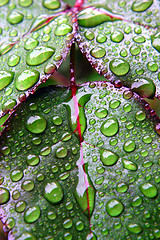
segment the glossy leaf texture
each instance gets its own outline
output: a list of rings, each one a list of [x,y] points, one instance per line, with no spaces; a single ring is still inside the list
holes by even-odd
[[[79,28],[76,39],[81,50],[84,53],[91,64],[99,73],[103,75],[112,82],[114,82],[119,85],[124,85],[131,88],[131,89],[142,97],[151,98],[160,94],[160,76],[159,67],[160,61],[159,20],[159,14],[160,6],[159,1],[153,1],[148,0],[144,1],[89,1],[90,6],[83,9],[78,13],[78,18]]]
[[[52,73],[57,70],[65,58],[74,39],[73,38],[76,26],[73,13],[69,9],[68,5],[58,0],[53,1],[47,0],[42,1],[32,0],[20,0],[15,1],[11,0],[12,1],[3,1],[0,5],[0,56],[1,65],[0,72],[0,96],[1,100],[0,111],[2,113],[14,108],[17,104],[24,100],[30,94],[34,92],[39,84],[47,80]]]
[[[150,117],[150,110],[145,110],[145,102],[126,88],[115,88],[112,84],[105,82],[80,85],[74,95],[71,90],[64,88],[50,88],[40,90],[19,106],[8,122],[1,138],[1,183],[0,188],[1,218],[5,225],[5,229],[9,231],[9,239],[27,240],[44,239],[110,239],[136,239],[158,239],[160,235],[158,228],[159,220],[158,216],[159,202],[159,164],[160,151],[159,147],[160,139],[155,130],[157,122],[156,117]],[[81,131],[83,140],[78,136]],[[77,127],[75,121],[77,117]]]

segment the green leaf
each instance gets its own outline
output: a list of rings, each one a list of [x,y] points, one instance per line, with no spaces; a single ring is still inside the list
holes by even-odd
[[[30,94],[34,92],[39,84],[47,80],[50,75],[59,67],[65,58],[74,39],[75,25],[73,22],[74,17],[72,12],[68,10],[68,5],[58,0],[53,1],[49,0],[39,1],[25,0],[21,0],[16,3],[9,3],[8,1],[4,1],[0,8],[1,33],[0,40],[0,57],[1,61],[0,76],[0,95],[1,101],[0,110],[1,114],[13,108],[22,101]]]
[[[1,216],[2,220],[9,232],[9,239],[16,239],[20,240],[31,239],[81,239],[116,239],[137,238],[146,239],[150,237],[158,239],[159,235],[158,225],[159,183],[160,179],[158,173],[160,152],[159,147],[159,137],[155,130],[156,119],[149,116],[149,112],[144,107],[145,102],[126,88],[116,89],[112,84],[102,82],[80,85],[75,95],[68,89],[53,87],[40,90],[19,106],[8,122],[1,138],[1,172],[2,176],[0,188]],[[75,130],[75,121],[70,121],[71,117],[77,117],[77,128],[82,119],[86,121],[82,139]]]

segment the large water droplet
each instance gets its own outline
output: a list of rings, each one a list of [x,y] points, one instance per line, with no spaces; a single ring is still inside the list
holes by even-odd
[[[44,190],[44,196],[50,203],[55,204],[59,203],[63,198],[64,194],[63,195],[63,190],[59,182],[55,181],[52,181],[54,182],[47,183]]]
[[[153,198],[157,196],[158,193],[157,190],[156,186],[150,183],[145,183],[141,185],[140,188],[141,191],[144,195],[145,196],[149,198]]]
[[[132,140],[128,140],[124,143],[123,148],[126,152],[130,152],[134,151],[136,146],[134,141]]]
[[[121,42],[124,38],[124,34],[120,31],[114,31],[111,35],[110,37],[113,42],[117,42],[117,43]]]
[[[36,239],[33,234],[32,234],[28,232],[25,232],[21,234],[22,235],[15,240],[36,240]]]
[[[129,64],[126,60],[120,58],[117,58],[113,59],[111,62],[110,60],[109,66],[110,70],[116,75],[118,76],[122,76],[128,73],[130,69],[130,65]]]
[[[46,61],[47,60],[53,55],[55,51],[54,49],[50,47],[39,46],[37,47],[27,54],[26,61],[28,65],[34,66],[39,65]]]
[[[135,223],[130,223],[132,224],[128,224],[127,227],[128,230],[133,233],[137,233],[137,234],[141,232],[142,230],[142,229],[140,225]]]
[[[4,204],[8,202],[10,198],[10,194],[8,190],[8,189],[1,187],[0,188],[0,205]]]
[[[17,89],[21,91],[26,90],[33,86],[39,79],[39,75],[40,75],[38,71],[33,69],[31,70],[25,70],[20,73],[20,74],[16,76],[15,84]]]
[[[100,158],[104,165],[109,166],[113,165],[118,161],[119,157],[118,155],[111,151],[103,149],[100,149]]]
[[[28,39],[27,40],[24,44],[24,48],[27,50],[31,50],[35,48],[38,44],[39,43],[37,39],[30,38]]]
[[[19,169],[15,169],[17,170],[13,170],[10,174],[11,179],[13,182],[17,182],[22,179],[23,175],[23,171]]]
[[[54,10],[59,8],[60,6],[60,1],[58,0],[43,0],[43,6],[49,9]]]
[[[93,32],[94,31],[87,30],[84,34],[85,38],[89,40],[93,40],[95,36]]]
[[[0,7],[3,6],[9,2],[9,0],[1,0],[0,3]]]
[[[7,86],[13,81],[14,73],[9,71],[0,71],[0,90],[4,89],[3,88]]]
[[[152,45],[159,53],[160,51],[160,32],[157,33],[151,37]]]
[[[100,128],[100,130],[102,133],[103,134],[108,137],[115,135],[118,131],[119,129],[119,125],[118,120],[114,117],[112,118],[107,119],[105,122],[104,121]]]
[[[37,205],[30,207],[27,209],[26,210],[24,214],[24,219],[26,223],[32,223],[36,221],[37,221],[40,216],[41,212],[40,207]]]
[[[97,48],[93,48],[90,52],[91,55],[95,58],[101,58],[105,56],[106,52],[104,48],[100,47],[95,47]]]
[[[25,16],[21,13],[17,11],[14,11],[10,13],[7,17],[7,21],[11,24],[17,24],[21,22],[22,22],[22,21],[24,17]]]
[[[156,88],[156,87],[152,80],[147,78],[142,78],[138,79],[135,79],[133,84],[131,86],[132,91],[136,92],[139,95],[144,98],[146,97],[147,98],[151,98],[155,96]]]
[[[33,2],[33,0],[19,0],[19,2],[18,2],[20,6],[25,7],[29,7]]]
[[[26,127],[30,132],[38,134],[43,132],[46,128],[47,123],[45,118],[43,116],[39,115],[32,115],[34,116],[30,116],[27,120],[26,123]]]
[[[123,167],[128,170],[135,171],[138,169],[137,165],[131,161],[130,160],[122,159]]]
[[[138,12],[142,12],[146,10],[153,4],[153,0],[137,0],[133,2],[132,7],[131,7],[133,11]]]
[[[73,29],[72,26],[71,26],[68,24],[62,23],[61,25],[57,26],[54,33],[56,34],[54,35],[60,36],[64,36],[69,33],[72,32]]]
[[[119,200],[115,199],[112,199],[108,201],[106,205],[106,209],[108,214],[112,217],[116,217],[120,215],[122,212],[124,208],[123,205]]]

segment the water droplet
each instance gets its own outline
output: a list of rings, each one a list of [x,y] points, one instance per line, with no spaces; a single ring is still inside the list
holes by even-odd
[[[34,186],[34,182],[31,180],[25,180],[22,184],[21,186],[23,190],[28,191],[29,191],[33,190]]]
[[[50,154],[51,152],[51,147],[46,146],[42,148],[40,152],[41,157],[42,156],[46,156]]]
[[[105,118],[106,117],[108,113],[107,109],[103,108],[99,108],[95,111],[95,115],[99,118],[102,119],[100,118]]]
[[[137,234],[141,232],[142,230],[142,229],[140,225],[135,223],[130,223],[132,224],[128,224],[127,227],[128,231],[132,232],[133,233],[137,233]]]
[[[19,63],[20,59],[21,58],[17,55],[12,55],[8,60],[8,62],[7,62],[10,67],[14,67],[15,66]]]
[[[12,198],[15,200],[19,199],[20,197],[20,192],[18,190],[14,190],[12,194]]]
[[[58,0],[43,0],[43,6],[49,9],[54,10],[59,8],[60,6],[60,1]]]
[[[156,123],[155,130],[159,136],[160,134],[160,123],[158,123],[157,125]]]
[[[154,229],[154,235],[156,238],[156,239],[160,238],[160,230],[158,229]]]
[[[110,22],[118,20],[121,20],[120,15],[117,15],[112,13],[108,11],[103,9],[104,8],[96,8],[88,7],[90,8],[83,9],[83,10],[79,12],[78,17],[78,23],[80,26],[89,27],[94,27],[102,23],[110,21],[108,22]]]
[[[23,212],[25,210],[26,206],[26,202],[24,201],[18,201],[15,206],[15,210],[19,213]]]
[[[28,165],[33,166],[34,166],[38,165],[40,160],[38,156],[31,154],[30,153],[27,157],[27,161]]]
[[[96,39],[98,43],[102,43],[106,42],[107,38],[106,35],[102,34],[99,34]]]
[[[141,185],[140,188],[141,191],[144,195],[145,196],[149,198],[153,198],[156,197],[158,192],[157,193],[157,189],[156,186],[150,183],[145,183]]]
[[[2,154],[6,156],[7,155],[10,153],[10,148],[8,146],[4,146],[0,148],[2,149],[1,150]]]
[[[43,116],[39,115],[35,115],[31,116],[27,119],[26,124],[27,131],[28,129],[30,132],[38,134],[43,132],[46,128],[47,123],[45,118]]]
[[[69,33],[71,33],[73,29],[72,26],[71,26],[68,24],[63,23],[63,24],[60,25],[56,27],[55,32],[54,31],[55,35],[60,36],[64,36]]]
[[[140,53],[141,49],[140,47],[136,45],[132,45],[130,49],[130,53],[134,56],[138,55]]]
[[[5,225],[9,231],[10,230],[14,228],[13,227],[15,226],[15,219],[12,217],[11,217],[6,220]]]
[[[48,216],[47,214],[48,218],[48,219],[52,220],[56,219],[56,213],[52,211],[48,212]]]
[[[144,121],[142,120],[146,119],[146,113],[144,111],[140,110],[137,112],[136,111],[135,118],[139,121]]]
[[[62,136],[62,141],[67,141],[71,139],[72,136],[73,135],[68,132],[65,132]]]
[[[73,238],[72,234],[68,232],[67,231],[64,235],[64,240],[72,240]]]
[[[122,76],[128,73],[130,69],[130,65],[129,64],[126,60],[120,58],[117,58],[113,59],[111,62],[110,60],[109,66],[110,70],[116,75],[118,76]]]
[[[22,179],[23,175],[23,171],[19,170],[21,169],[15,169],[17,170],[13,170],[10,174],[11,179],[13,182],[17,182]]]
[[[4,204],[8,202],[10,198],[10,194],[8,190],[8,189],[1,187],[0,188],[0,205]]]
[[[56,65],[49,63],[45,66],[44,71],[46,74],[50,74],[54,73],[57,68],[56,69]]]
[[[38,145],[41,143],[41,139],[38,137],[34,137],[32,140],[33,144],[37,146]]]
[[[156,33],[155,35],[151,36],[152,45],[159,53],[160,51],[160,32]]]
[[[25,50],[33,50],[38,44],[39,43],[37,39],[29,38],[29,40],[28,38],[26,42],[25,40],[24,46]]]
[[[128,54],[127,50],[124,48],[120,51],[120,55],[123,57],[126,57]]]
[[[33,0],[19,0],[19,2],[18,2],[20,6],[25,7],[29,7],[33,2]]]
[[[138,35],[139,36],[135,36],[133,39],[134,42],[139,43],[143,43],[147,40],[142,36]]]
[[[116,188],[117,192],[122,193],[126,192],[128,189],[128,185],[127,184],[122,182],[122,183],[117,184]]]
[[[22,22],[22,21],[24,17],[25,16],[21,13],[17,11],[12,11],[7,17],[7,21],[11,24],[17,24],[21,22]]]
[[[154,97],[156,89],[155,85],[151,79],[145,78],[141,78],[139,79],[135,79],[133,84],[131,86],[132,91],[136,92],[139,95],[144,98],[150,98]]]
[[[114,136],[116,133],[117,135],[117,133],[119,129],[119,125],[118,120],[114,117],[112,118],[107,119],[105,122],[104,121],[100,128],[100,130],[102,133],[103,134],[108,137]]]
[[[88,40],[93,40],[95,36],[93,32],[89,30],[87,30],[84,34],[85,38]]]
[[[100,158],[104,165],[109,166],[113,165],[118,161],[119,157],[118,155],[111,151],[103,149],[100,149]]]
[[[60,147],[58,148],[57,148],[56,152],[56,156],[59,158],[63,158],[67,156],[67,149],[64,147]]]
[[[106,204],[106,209],[108,214],[112,217],[116,217],[120,215],[124,209],[123,205],[119,200],[115,199],[113,199],[109,200]]]
[[[73,224],[72,220],[70,219],[66,219],[63,223],[63,227],[66,229],[71,228]]]
[[[121,42],[124,38],[124,34],[120,31],[115,31],[111,34],[110,38],[113,42],[117,42],[117,43]]]
[[[144,143],[148,144],[152,142],[152,137],[148,135],[147,135],[142,138],[142,139]]]
[[[62,118],[61,117],[57,115],[58,116],[54,116],[53,119],[52,119],[54,124],[58,126],[62,124]]]
[[[141,34],[142,32],[142,30],[140,26],[136,26],[134,29],[134,32],[137,34]]]
[[[123,167],[128,170],[135,171],[138,169],[137,165],[131,161],[129,160],[122,159]]]
[[[8,52],[14,47],[15,43],[13,43],[3,42],[0,46],[0,55],[2,55]]]
[[[55,181],[49,183],[47,183],[44,190],[44,196],[50,203],[55,204],[60,203],[58,202],[62,201],[64,194],[63,195],[63,190],[59,182]]]
[[[128,140],[124,143],[123,148],[126,152],[131,152],[135,150],[136,146],[134,141],[132,140]]]
[[[54,54],[55,50],[56,49],[49,47],[39,46],[37,47],[27,54],[26,59],[27,64],[31,66],[34,66],[39,65],[46,61]]]
[[[148,69],[153,72],[156,72],[158,69],[158,64],[155,62],[149,62],[147,65]]]
[[[81,221],[77,221],[76,224],[76,228],[78,231],[82,231],[84,228],[84,223]]]
[[[2,109],[5,113],[6,112],[11,109],[13,109],[16,104],[16,100],[14,99],[10,99],[8,100],[3,104],[2,105]]]
[[[36,206],[29,207],[28,210],[27,208],[24,214],[24,219],[26,223],[32,223],[36,221],[37,221],[40,216],[41,212],[40,208],[37,204]]]
[[[37,70],[31,69],[33,70],[26,70],[22,71],[19,75],[17,75],[15,84],[17,89],[17,90],[24,91],[22,90],[26,90],[33,86],[39,79],[39,72]]]
[[[14,73],[9,71],[0,71],[0,90],[1,90],[7,86],[13,81]]]
[[[3,6],[9,2],[9,0],[1,0],[0,3],[0,7]]]
[[[33,234],[32,234],[28,232],[25,232],[21,234],[22,235],[15,240],[36,240],[36,239]]]
[[[97,48],[93,48],[90,52],[91,55],[95,58],[101,58],[105,56],[106,52],[104,48],[100,47],[95,47]]]
[[[96,235],[92,232],[88,234],[86,238],[86,240],[97,240],[97,239]]]
[[[136,197],[132,200],[131,205],[134,207],[140,206],[141,205],[143,200],[142,201],[142,197],[138,196]]]
[[[142,12],[146,10],[153,4],[153,0],[137,0],[132,3],[132,7],[131,7],[133,11],[138,12]]]
[[[111,100],[109,103],[110,108],[115,109],[118,107],[119,107],[119,106],[121,102],[118,100]]]

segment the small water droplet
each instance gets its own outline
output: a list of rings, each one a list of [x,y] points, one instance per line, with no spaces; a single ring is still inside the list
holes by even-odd
[[[120,55],[123,57],[126,57],[128,54],[127,50],[124,48],[120,51]]]
[[[156,90],[156,89],[155,85],[151,79],[145,78],[138,78],[140,79],[135,79],[133,84],[131,86],[132,91],[136,92],[139,95],[144,98],[150,98],[154,97]]]
[[[15,225],[15,219],[12,217],[11,217],[7,219],[5,223],[6,228],[9,230],[13,229],[13,228]]]
[[[20,192],[18,190],[14,190],[12,194],[12,198],[15,200],[19,199],[20,197]]]
[[[0,188],[0,205],[4,204],[8,202],[10,198],[10,194],[8,190],[8,189],[1,187]]]
[[[110,108],[114,109],[118,108],[121,102],[118,100],[113,99],[113,101],[112,99],[109,103]]]
[[[131,161],[130,160],[122,159],[123,167],[128,170],[135,171],[138,169],[137,165]]]
[[[26,50],[33,50],[39,43],[37,39],[30,38],[26,40],[24,44],[25,51]]]
[[[144,111],[140,110],[137,112],[136,111],[135,118],[139,121],[144,121],[142,120],[146,119],[146,113]]]
[[[119,129],[119,125],[118,120],[114,117],[112,118],[107,119],[105,122],[103,122],[100,128],[100,130],[102,133],[103,134],[108,137],[114,136],[116,133],[117,135],[117,133]]]
[[[67,156],[67,149],[64,147],[60,147],[56,149],[56,156],[59,158],[63,158]]]
[[[15,210],[19,213],[23,212],[25,210],[26,206],[26,202],[21,200],[22,201],[18,201],[15,206]]]
[[[43,0],[43,6],[48,9],[54,10],[60,8],[60,1],[58,0]]]
[[[122,193],[126,192],[128,189],[128,185],[127,184],[122,182],[123,183],[118,183],[116,187],[117,192]]]
[[[63,227],[66,229],[71,228],[73,224],[72,220],[68,218],[69,219],[66,219],[63,223]]]
[[[142,30],[140,26],[136,26],[134,29],[134,32],[137,34],[141,34],[142,32]]]
[[[95,36],[93,32],[89,30],[87,30],[84,34],[85,38],[88,40],[93,40]]]
[[[28,191],[29,191],[33,190],[34,186],[34,182],[31,180],[25,180],[22,184],[21,186],[23,190]]]
[[[114,31],[111,35],[110,38],[113,42],[117,42],[117,43],[121,42],[124,38],[124,34],[120,31],[116,30],[118,31]]]
[[[14,67],[15,66],[19,63],[20,59],[21,58],[17,55],[12,55],[8,60],[8,62],[7,62],[10,67]]]
[[[51,148],[52,147],[46,146],[42,148],[40,152],[41,157],[42,156],[46,156],[50,154],[51,152]]]
[[[136,207],[141,205],[143,200],[142,201],[142,197],[138,196],[137,196],[132,200],[131,205],[134,207]]]
[[[117,58],[113,59],[111,62],[110,60],[109,66],[110,70],[116,75],[118,76],[122,76],[128,73],[130,69],[130,65],[129,64],[126,60],[120,58]]]
[[[35,115],[31,116],[27,119],[26,124],[27,131],[28,129],[30,132],[38,134],[43,132],[46,128],[47,123],[45,118],[43,116],[39,115]]]
[[[76,228],[78,231],[82,231],[84,228],[84,223],[81,221],[77,221],[76,224]]]
[[[11,24],[17,24],[23,21],[24,15],[21,13],[17,11],[12,11],[7,17],[7,21]]]
[[[21,234],[20,237],[19,237],[15,240],[36,240],[36,239],[33,234],[32,234],[28,232],[25,232]]]
[[[118,155],[111,151],[103,149],[100,149],[100,158],[103,163],[105,166],[109,166],[113,165],[118,161],[119,157]]]
[[[124,209],[123,205],[119,200],[115,199],[113,199],[109,200],[106,204],[106,209],[108,214],[112,217],[116,217],[120,215]]]
[[[1,90],[7,86],[13,81],[14,73],[9,71],[0,71],[0,90]]]
[[[86,238],[86,240],[97,240],[97,239],[96,235],[92,232],[88,234]]]
[[[106,35],[102,34],[99,34],[96,39],[98,43],[102,43],[106,42],[107,38]]]
[[[146,41],[145,37],[138,35],[139,36],[135,36],[133,39],[134,42],[139,43],[144,43]]]
[[[17,170],[13,170],[10,174],[11,179],[13,182],[17,182],[22,179],[23,175],[23,171],[19,169],[15,169]]]
[[[41,64],[46,61],[54,54],[55,50],[56,49],[49,47],[39,46],[35,48],[32,51],[27,54],[26,61],[28,65],[32,66],[36,66]]]
[[[58,126],[62,124],[62,118],[59,116],[57,115],[52,118],[54,119],[52,119],[54,124]]]
[[[69,33],[71,33],[73,29],[72,26],[71,26],[68,24],[63,23],[63,24],[60,25],[56,27],[55,32],[54,30],[55,35],[60,36],[64,36]]]
[[[33,0],[19,0],[19,2],[18,2],[20,6],[25,7],[29,7],[33,2]]]
[[[90,52],[91,55],[95,58],[101,58],[105,56],[106,52],[104,48],[100,47],[95,47],[97,48],[93,48]]]
[[[130,53],[134,56],[138,55],[141,51],[141,48],[140,47],[136,45],[132,45],[130,48]]]
[[[105,118],[106,117],[108,113],[107,109],[103,108],[99,108],[95,111],[95,115],[99,118],[102,119],[100,118]]]
[[[50,74],[54,73],[57,68],[56,69],[56,65],[49,63],[45,66],[44,71],[46,74]]]
[[[48,219],[52,220],[56,219],[56,213],[52,211],[50,211],[49,213],[48,211],[47,217],[48,215]]]
[[[154,62],[151,62],[147,63],[147,66],[150,71],[155,72],[158,70],[158,64],[157,63],[153,61]]]
[[[27,157],[27,161],[28,165],[33,166],[34,166],[38,165],[40,160],[38,156],[31,154],[30,153]]]
[[[27,209],[26,210],[24,214],[24,219],[26,223],[32,223],[36,221],[37,221],[40,216],[41,212],[40,207],[37,205],[30,207]]]
[[[46,200],[53,204],[56,204],[60,202],[61,201],[62,201],[64,194],[63,195],[63,190],[59,182],[55,181],[53,182],[47,183],[44,190],[44,196]]]
[[[151,36],[152,45],[159,53],[160,51],[160,32],[156,33],[155,35]]]
[[[15,84],[17,89],[21,91],[26,90],[33,86],[39,79],[39,75],[40,75],[38,71],[33,69],[31,70],[25,70],[21,72],[21,73],[17,75]]]
[[[141,232],[142,230],[142,229],[140,225],[135,223],[130,223],[132,224],[128,224],[127,227],[128,231],[132,232],[133,233],[137,233],[137,234]]]
[[[158,193],[157,190],[156,186],[150,183],[145,183],[141,185],[140,188],[141,191],[144,195],[145,196],[149,198],[153,198],[157,196]]]
[[[65,132],[62,136],[62,141],[67,141],[71,139],[72,136],[73,135],[68,132]]]
[[[128,140],[124,143],[123,148],[126,152],[131,152],[135,150],[136,146],[134,140]]]
[[[153,4],[153,0],[137,0],[132,3],[132,7],[131,7],[133,11],[138,12],[142,12],[146,10]]]

